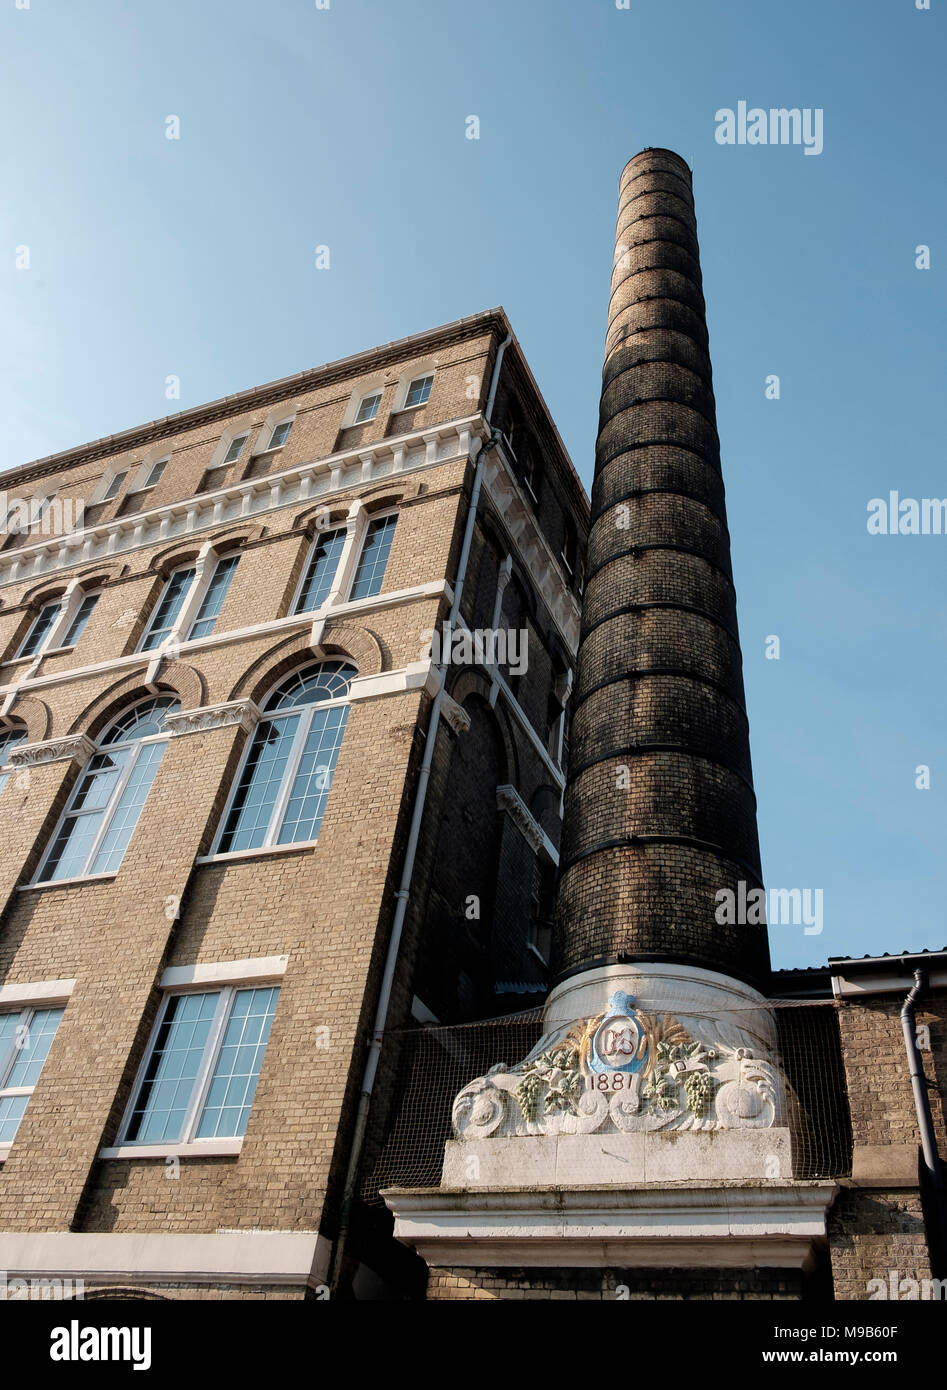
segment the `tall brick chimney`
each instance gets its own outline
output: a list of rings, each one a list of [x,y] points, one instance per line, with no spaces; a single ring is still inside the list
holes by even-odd
[[[765,925],[720,925],[716,919],[719,889],[748,892],[762,884],[739,641],[690,170],[678,154],[649,148],[631,159],[622,172],[592,500],[592,517],[576,681],[556,923],[554,971],[559,982],[602,967],[651,962],[708,970],[766,990],[770,964]]]

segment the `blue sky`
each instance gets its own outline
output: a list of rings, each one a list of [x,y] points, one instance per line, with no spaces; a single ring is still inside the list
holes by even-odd
[[[618,177],[625,160],[647,144],[672,147],[692,164],[733,546],[765,876],[770,887],[823,889],[823,933],[772,927],[775,965],[816,964],[831,955],[942,946],[946,939],[945,536],[868,536],[869,498],[947,496],[944,438],[945,0],[919,12],[913,0],[797,0],[789,7],[749,0],[631,0],[627,11],[610,0],[335,0],[323,11],[311,0],[28,0],[2,1],[0,270],[3,468],[169,413],[164,378],[180,376],[182,409],[502,302],[586,485],[590,484]],[[797,146],[719,146],[714,139],[716,110],[748,105],[822,108],[825,150],[814,158]],[[764,399],[764,377],[779,374],[781,400]],[[932,269],[916,270],[914,248],[931,245]],[[330,246],[331,270],[315,270],[314,247]],[[764,659],[764,638],[781,637],[780,660]],[[30,246],[30,271],[15,269],[15,246]],[[181,118],[181,140],[164,139],[168,114]],[[930,790],[914,787],[919,764],[931,767]],[[480,140],[464,138],[469,114],[480,116]]]

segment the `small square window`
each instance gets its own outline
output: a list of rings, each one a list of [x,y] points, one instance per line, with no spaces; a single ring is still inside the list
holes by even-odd
[[[374,420],[377,415],[382,396],[381,391],[364,396],[359,405],[354,421],[356,425]]]
[[[273,430],[267,449],[273,450],[284,446],[291,432],[293,421],[289,420],[277,424]]]
[[[128,470],[124,470],[115,474],[110,481],[106,490],[101,501],[106,502],[114,499],[120,491]]]
[[[410,383],[405,400],[405,409],[426,403],[429,398],[434,374],[429,374],[415,379]]]
[[[142,491],[149,490],[155,487],[160,480],[167,466],[169,460],[165,459],[155,463],[149,472],[145,481],[140,490]]]
[[[248,438],[248,434],[243,434],[236,437],[231,441],[227,450],[221,462],[221,466],[236,462],[240,457],[244,446]]]
[[[47,639],[61,609],[61,599],[55,599],[44,605],[31,625],[17,653],[17,658],[22,658],[34,655],[40,651]]]

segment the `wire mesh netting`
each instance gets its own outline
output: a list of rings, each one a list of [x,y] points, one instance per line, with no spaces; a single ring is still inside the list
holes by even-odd
[[[581,1113],[584,1102],[578,1079],[586,1069],[582,1064],[568,1072],[580,1053],[566,1054],[560,1041],[549,1052],[537,1048],[544,1038],[543,1010],[455,1026],[425,1026],[387,1032],[384,1043],[386,1082],[378,1096],[360,1184],[362,1202],[383,1206],[380,1192],[389,1187],[438,1187],[441,1183],[446,1141],[459,1137],[451,1118],[455,1100],[464,1087],[494,1070],[515,1074],[503,1099],[519,1128],[506,1133],[521,1132],[550,1111]],[[836,1010],[833,1000],[769,1001],[765,1006],[704,1015],[689,1006],[685,1021],[691,1033],[706,1035],[709,1029],[725,1040],[717,1059],[766,1020],[768,1046],[744,1051],[766,1058],[776,1083],[774,1124],[789,1131],[794,1179],[832,1178],[851,1172],[851,1131]],[[715,1128],[713,1099],[724,1083],[713,1075],[714,1063],[700,1065],[710,1054],[684,1034],[669,1032],[665,1023],[664,1038],[652,1049],[658,1062],[635,1095],[634,1110],[649,1103],[656,1116],[652,1130],[683,1123],[699,1129]],[[602,1087],[602,1080],[585,1075],[582,1086]],[[676,1091],[675,1064],[682,1077]],[[698,1121],[684,1112],[689,1104]]]

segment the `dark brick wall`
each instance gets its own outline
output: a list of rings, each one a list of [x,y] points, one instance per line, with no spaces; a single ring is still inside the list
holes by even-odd
[[[622,174],[577,678],[573,697],[569,779],[566,795],[554,969],[559,978],[594,962],[634,959],[678,959],[729,973],[765,987],[770,965],[764,926],[720,926],[714,917],[719,889],[759,886],[761,875],[739,643],[690,176],[684,161],[666,151],[652,149],[631,160]]]

